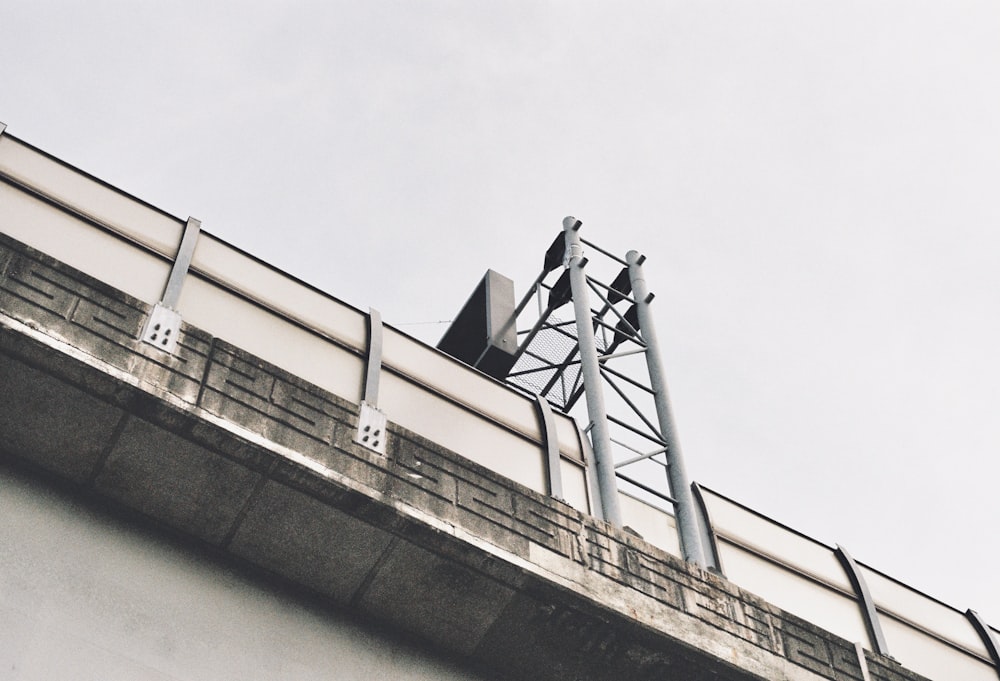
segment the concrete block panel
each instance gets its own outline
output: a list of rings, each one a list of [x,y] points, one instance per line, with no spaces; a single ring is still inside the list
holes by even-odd
[[[2,354],[0,361],[0,448],[76,482],[86,482],[99,461],[115,427],[123,415],[120,410],[46,374]]]
[[[269,481],[263,485],[229,544],[230,552],[257,565],[316,591],[338,603],[346,604],[351,600],[391,541],[391,535],[354,518],[312,497],[275,482]]]
[[[515,595],[483,640],[476,654],[477,658],[508,669],[515,678],[541,681],[551,679],[628,679],[632,681],[659,681],[677,679],[688,681],[734,681],[745,678],[722,664],[709,665],[681,646],[665,645],[663,640],[634,629],[624,629],[598,611],[567,606],[558,593],[542,587],[532,592],[523,591]]]
[[[358,601],[359,608],[366,614],[467,656],[475,650],[486,632],[500,615],[513,595],[514,590],[468,568],[402,540],[395,543]]]
[[[338,399],[300,380],[296,382],[290,375],[225,343],[217,342],[207,374],[200,401],[201,406],[212,413],[250,428],[275,442],[305,453],[310,453],[324,448],[333,441],[338,424],[351,418]]]
[[[262,475],[180,437],[133,416],[126,424],[94,483],[96,490],[141,512],[214,544],[222,543]]]
[[[149,305],[80,272],[72,270],[43,254],[33,250],[6,236],[0,234],[0,311],[26,324],[48,329],[61,339],[119,369],[136,374],[138,379],[190,402],[196,400],[208,353],[210,336],[187,325],[182,325],[177,352],[171,355],[138,341],[139,332],[150,309]]]

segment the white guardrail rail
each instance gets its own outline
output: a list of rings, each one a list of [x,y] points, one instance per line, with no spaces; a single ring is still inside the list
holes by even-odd
[[[996,681],[1000,675],[995,658],[999,630],[984,626],[974,613],[959,611],[852,560],[845,552],[806,537],[708,489],[698,489],[712,527],[720,570],[731,581],[776,605],[842,637],[893,656],[906,667],[938,681]],[[552,488],[548,438],[558,447],[562,498],[577,509],[597,516],[588,462],[590,452],[575,421],[562,413],[554,412],[555,433],[546,433],[535,400],[388,326],[383,328],[379,406],[389,420],[543,494]],[[152,305],[160,301],[185,229],[185,223],[3,132],[0,123],[0,232]],[[182,319],[353,403],[362,402],[368,344],[369,315],[299,281],[215,237],[201,231],[176,308]],[[624,522],[654,545],[679,556],[672,516],[651,503],[621,494]],[[872,605],[866,617],[864,594]]]

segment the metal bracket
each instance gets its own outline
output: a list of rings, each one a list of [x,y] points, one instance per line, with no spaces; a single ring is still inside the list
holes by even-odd
[[[377,407],[382,354],[382,322],[380,314],[377,310],[370,308],[369,315],[368,353],[362,399],[360,406],[358,428],[354,441],[359,444],[385,456],[387,436],[387,419],[385,414]]]
[[[173,355],[176,348],[180,331],[181,317],[177,312],[165,306],[161,303],[157,303],[153,308],[142,331],[140,340]]]
[[[860,568],[854,560],[842,546],[836,545],[835,554],[847,574],[853,588],[875,652],[891,657],[880,623],[875,605],[872,597]]]
[[[540,395],[536,395],[536,404],[542,427],[542,435],[544,440],[546,453],[546,469],[549,495],[554,498],[565,501],[562,482],[561,460],[555,420],[550,407],[546,399]]]
[[[376,407],[378,401],[379,381],[381,369],[382,349],[382,322],[380,314],[377,310],[370,308],[369,313],[369,333],[368,354],[362,400]]]
[[[200,232],[201,222],[189,216],[184,231],[161,302],[168,307],[175,310],[179,301],[183,283],[189,269]]]
[[[596,462],[594,453],[585,430],[581,428],[578,422],[574,418],[573,423],[576,429],[578,441],[582,451],[585,464],[585,475],[587,486],[588,498],[590,506],[590,514],[598,518],[604,518],[604,513],[601,501],[601,492],[597,479]]]
[[[863,646],[860,642],[855,642],[854,645],[858,661],[859,667],[862,673],[863,681],[871,681],[871,678]]]
[[[189,217],[185,227],[161,301],[155,304],[140,334],[140,340],[170,354],[174,353],[177,347],[182,319],[176,308],[179,301],[182,287],[193,257],[193,253],[200,233],[201,224],[199,220]]]
[[[718,542],[711,516],[700,485],[696,482],[691,482],[692,495],[695,502],[694,508],[697,512],[702,542],[702,546],[706,561],[707,569],[725,578],[725,575],[718,546]]]
[[[360,406],[358,429],[355,442],[382,455],[386,454],[387,428],[387,422],[386,415],[376,407],[363,401]]]
[[[999,677],[1000,675],[1000,649],[988,626],[981,618],[976,611],[969,609],[966,612],[966,616],[973,626],[982,641],[988,652]]]

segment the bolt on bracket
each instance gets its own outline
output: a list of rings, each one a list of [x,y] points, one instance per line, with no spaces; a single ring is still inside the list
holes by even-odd
[[[357,432],[354,441],[363,446],[382,455],[386,455],[387,427],[386,415],[376,407],[362,400],[360,408]]]
[[[180,332],[181,318],[180,314],[158,302],[153,308],[145,324],[140,337],[141,341],[152,345],[172,355],[176,349]]]
[[[172,355],[177,348],[182,318],[176,309],[180,299],[181,289],[191,263],[200,232],[201,224],[199,220],[189,217],[185,226],[164,292],[160,301],[154,305],[140,335],[140,340]]]

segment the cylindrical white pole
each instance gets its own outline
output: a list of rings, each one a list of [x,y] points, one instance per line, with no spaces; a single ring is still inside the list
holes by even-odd
[[[563,221],[566,243],[565,265],[569,270],[584,385],[584,391],[590,423],[590,436],[596,460],[596,470],[604,519],[617,527],[622,527],[618,490],[611,440],[603,394],[603,389],[584,268],[585,260],[582,255],[582,246],[578,232],[582,222],[572,217],[566,217]]]
[[[693,496],[684,465],[681,448],[674,424],[655,328],[649,306],[651,298],[642,269],[644,256],[633,250],[625,255],[637,309],[640,335],[646,346],[645,353],[648,372],[660,429],[666,444],[667,472],[671,495],[674,500],[675,518],[684,559],[705,569],[706,563]]]

